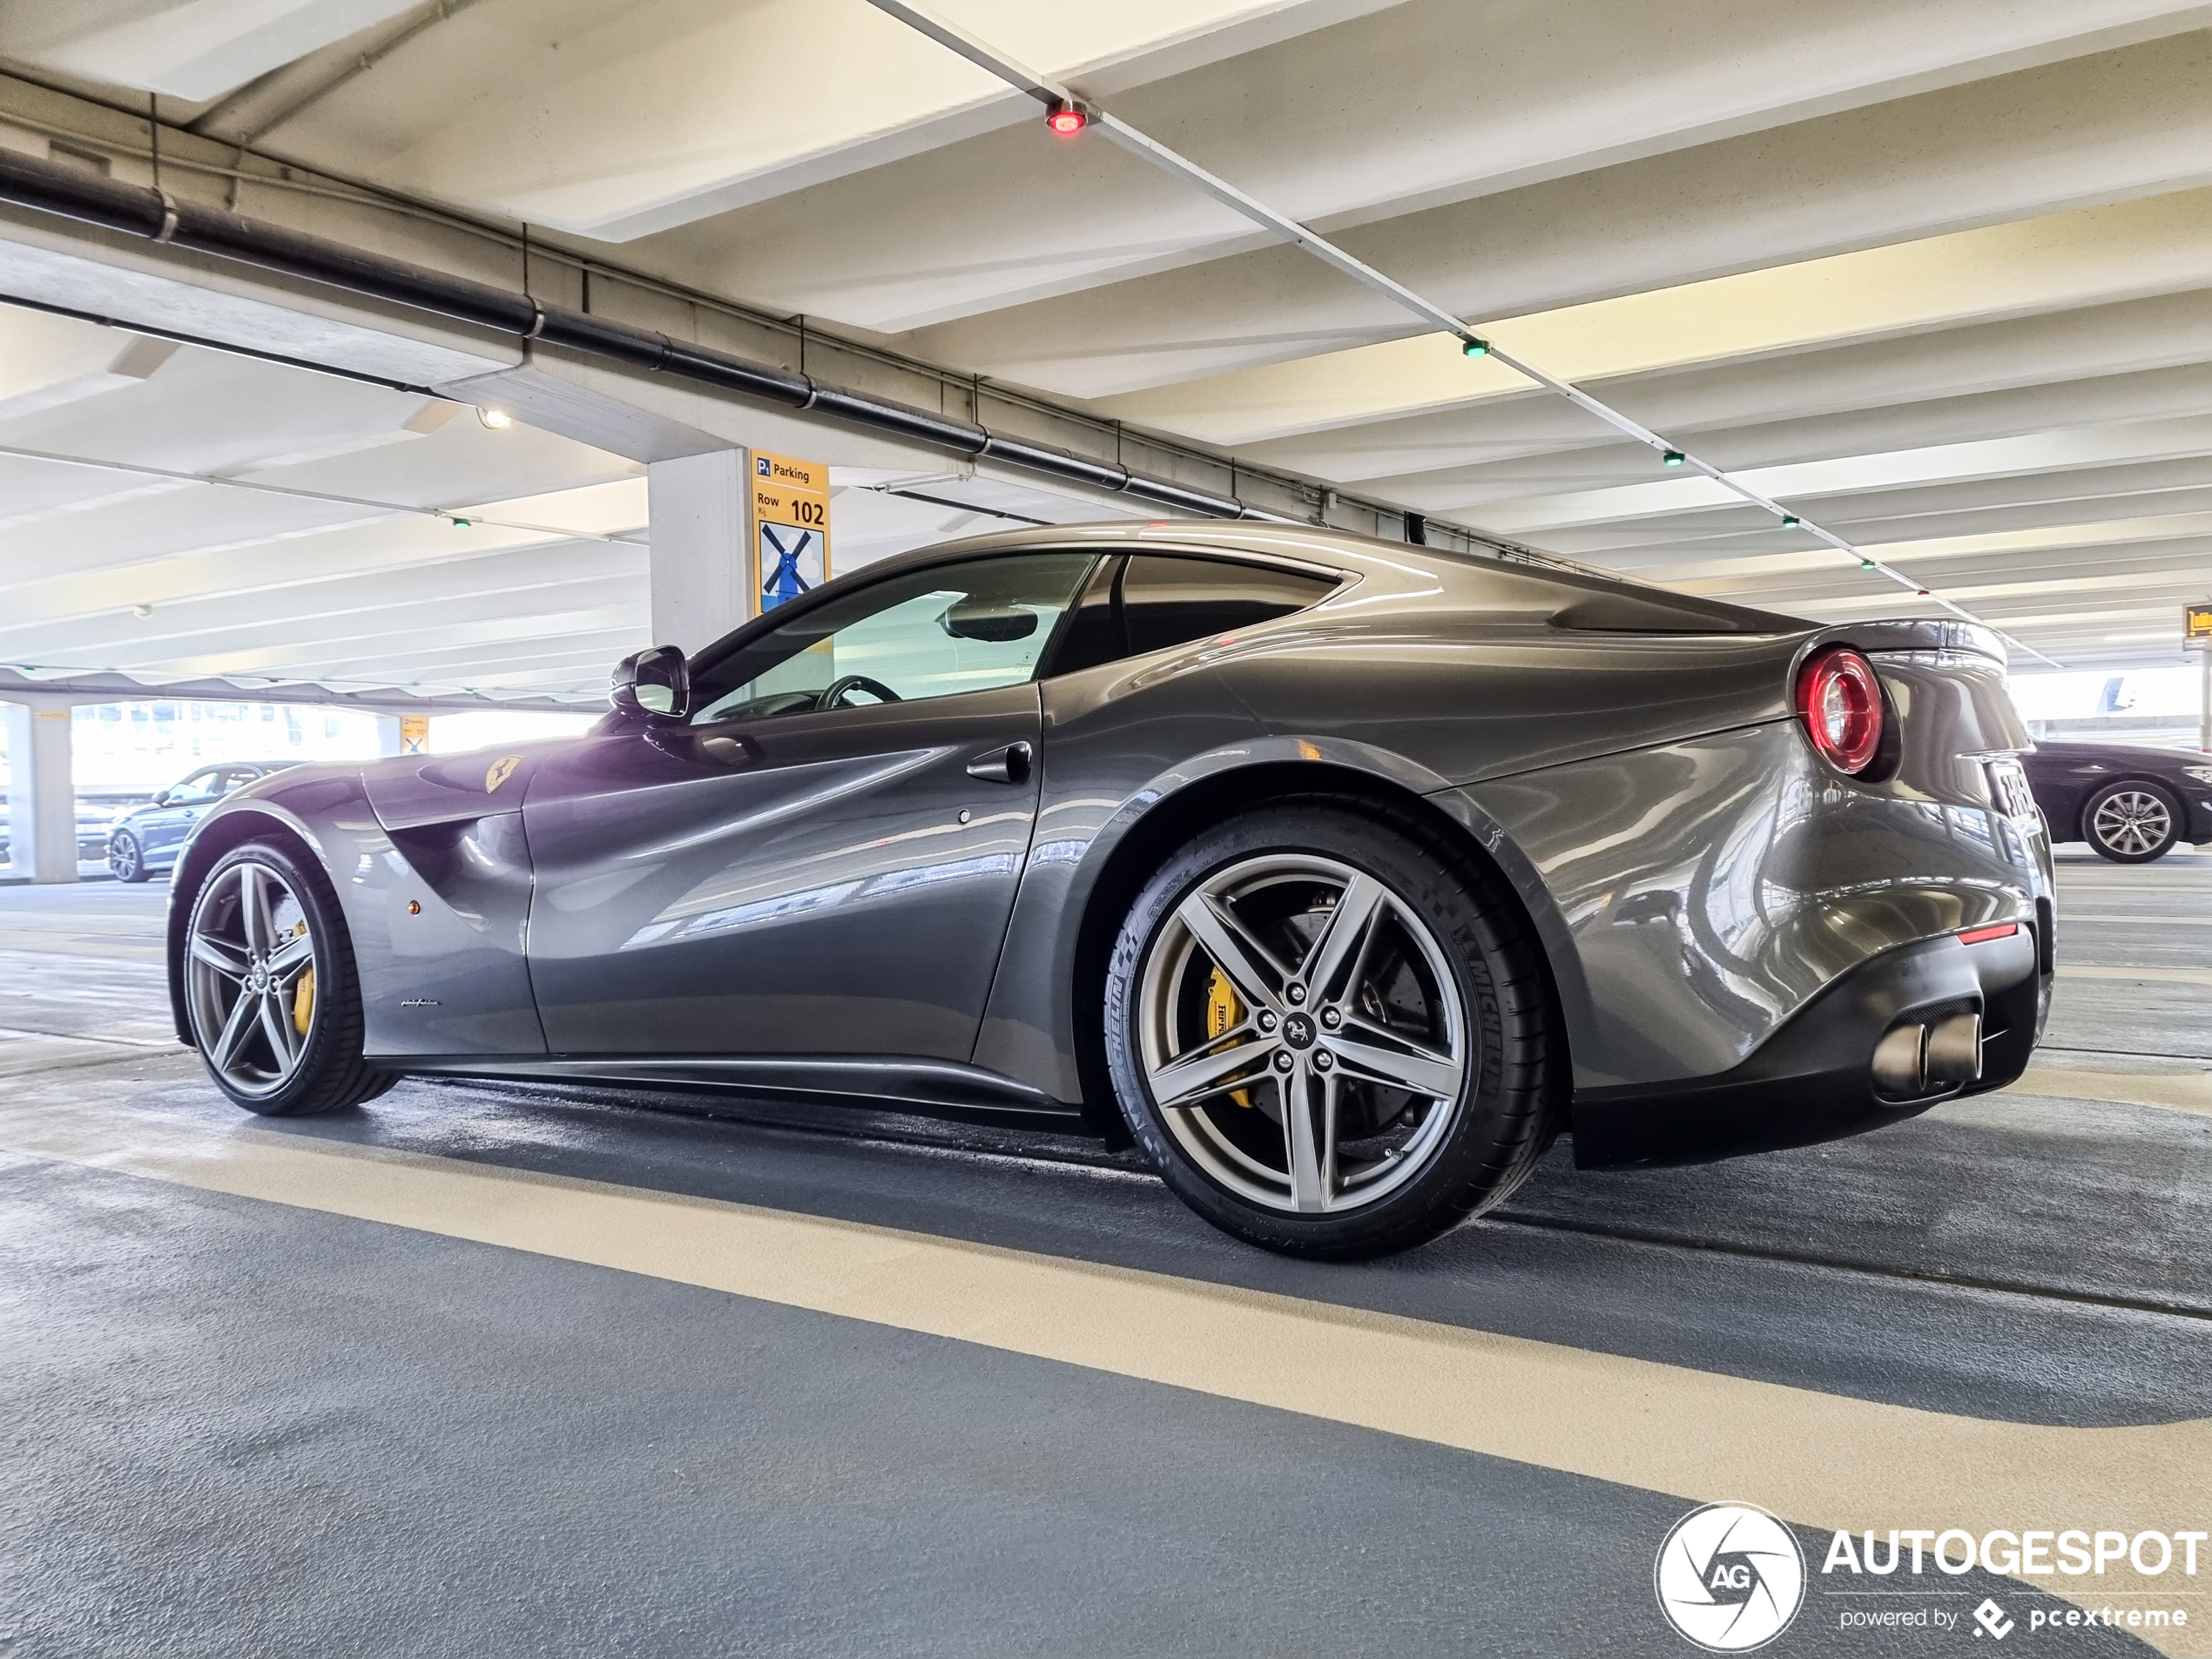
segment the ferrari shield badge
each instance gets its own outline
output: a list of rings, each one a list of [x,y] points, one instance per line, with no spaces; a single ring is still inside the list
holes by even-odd
[[[496,792],[512,774],[520,763],[522,757],[516,755],[507,755],[500,758],[492,764],[485,774],[484,786],[487,793]]]

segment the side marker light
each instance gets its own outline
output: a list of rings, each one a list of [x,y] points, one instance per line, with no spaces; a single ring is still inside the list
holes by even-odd
[[[1961,931],[1956,935],[1962,945],[1970,945],[2015,935],[2020,931],[2020,925],[2015,921],[1979,927]]]

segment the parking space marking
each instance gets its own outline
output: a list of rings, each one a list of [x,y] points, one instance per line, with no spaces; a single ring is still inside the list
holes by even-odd
[[[0,1146],[18,1153],[643,1275],[1175,1386],[1701,1501],[1737,1497],[1822,1529],[1960,1526],[1976,1534],[2032,1525],[2169,1531],[2201,1524],[2212,1420],[2118,1428],[2050,1428],[1951,1415],[1226,1285],[731,1203],[300,1136],[255,1125],[217,1131],[111,1109],[0,1108]],[[2114,1594],[2179,1588],[2121,1571],[2087,1588],[2055,1580],[2047,1587],[2087,1606]],[[2171,1653],[2212,1655],[2212,1620],[2199,1629],[2160,1633]]]
[[[2003,1092],[2061,1100],[2087,1100],[2175,1110],[2212,1117],[2212,1071],[2135,1073],[2032,1068]]]

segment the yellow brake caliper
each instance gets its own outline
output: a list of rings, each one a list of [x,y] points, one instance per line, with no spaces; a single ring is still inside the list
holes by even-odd
[[[314,969],[310,966],[302,973],[295,991],[293,1021],[296,1031],[303,1036],[308,1031],[313,1015],[314,989]],[[307,923],[303,920],[295,925],[293,931],[295,936],[306,934]]]
[[[1206,1009],[1207,1029],[1210,1039],[1221,1038],[1238,1023],[1241,1015],[1241,1007],[1231,986],[1219,968],[1216,967],[1210,981]],[[1229,1097],[1238,1106],[1250,1109],[1251,1103],[1248,1089],[1237,1089]]]

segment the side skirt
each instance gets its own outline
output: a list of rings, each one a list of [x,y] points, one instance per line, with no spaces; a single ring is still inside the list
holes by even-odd
[[[368,1055],[369,1064],[403,1074],[622,1086],[656,1089],[788,1098],[794,1095],[885,1107],[930,1116],[1054,1131],[1092,1133],[1077,1108],[992,1071],[960,1062],[907,1056],[711,1055]]]

